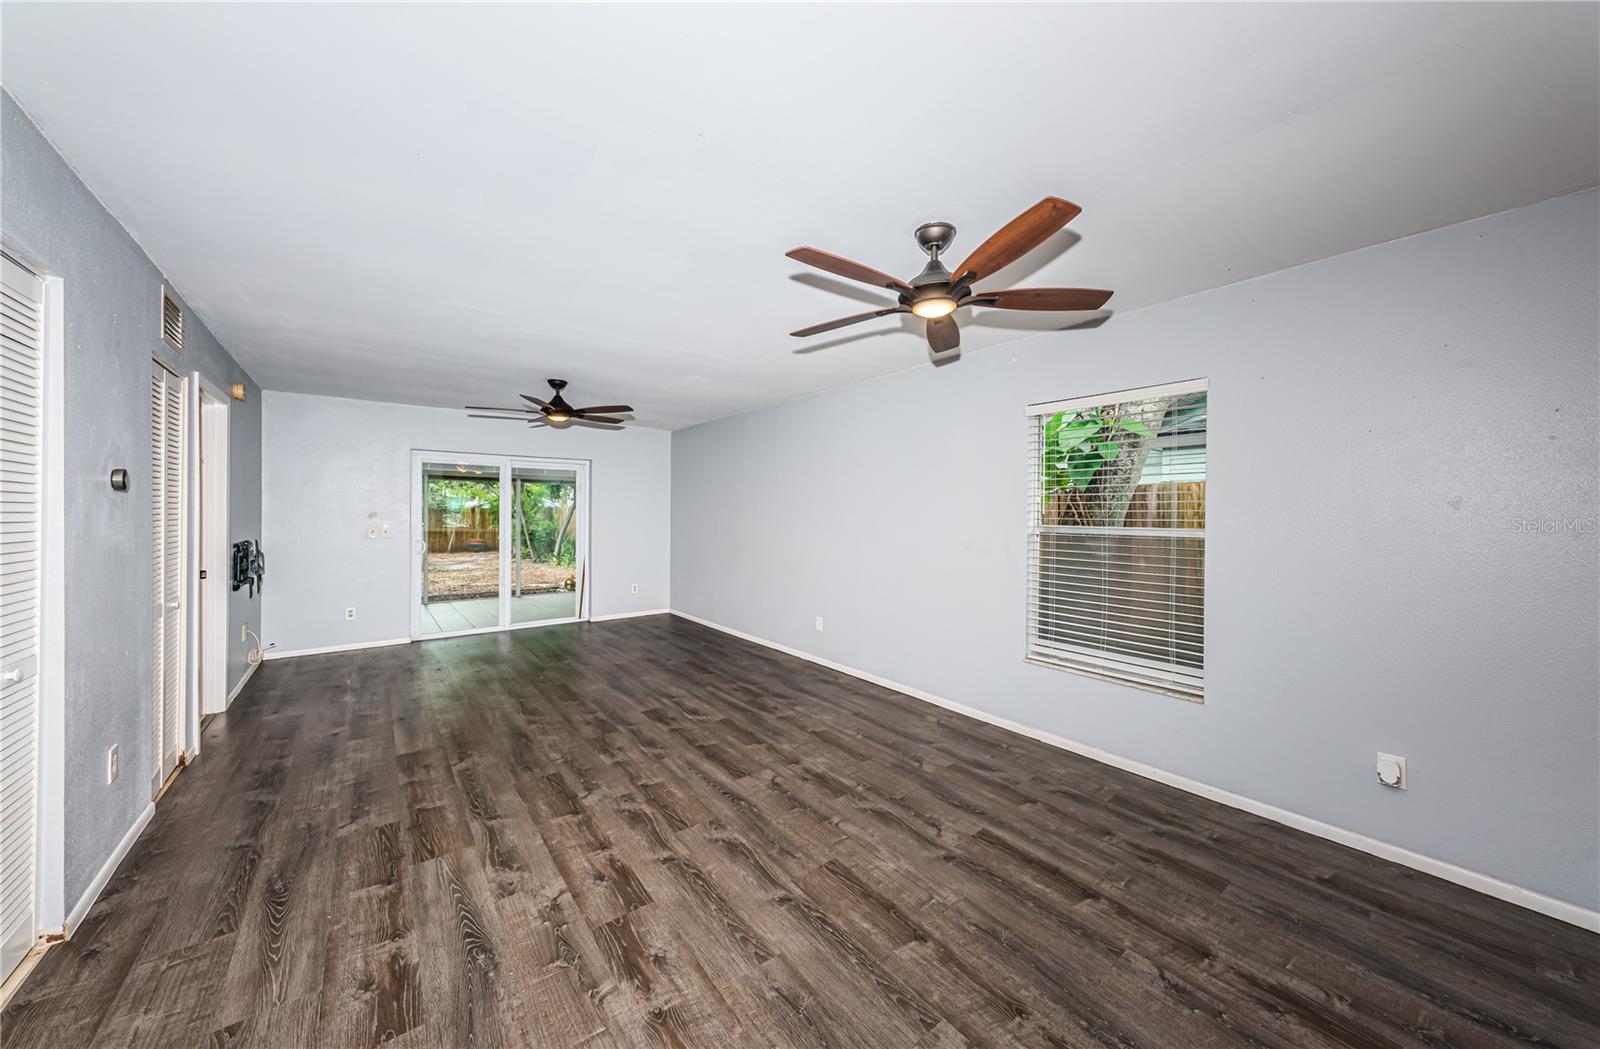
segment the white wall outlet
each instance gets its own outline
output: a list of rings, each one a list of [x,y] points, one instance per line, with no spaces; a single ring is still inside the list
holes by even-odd
[[[345,610],[345,619],[348,621],[352,621],[356,619],[356,609],[353,607],[347,607]]]
[[[381,526],[381,536],[385,538],[391,536],[391,527],[387,522]]]
[[[118,773],[118,745],[114,743],[108,749],[107,754],[106,781],[107,785],[111,785],[116,780]]]
[[[817,632],[822,632],[824,629],[824,622],[823,617],[818,615],[815,620],[815,628]]]
[[[1380,752],[1376,756],[1376,774],[1378,782],[1382,785],[1393,789],[1408,790],[1407,767],[1407,759],[1403,756],[1393,755]]]
[[[247,641],[249,638],[249,625],[247,621],[241,625],[241,642]]]
[[[374,539],[378,538],[378,525],[369,525],[367,532],[368,539]]]
[[[631,593],[639,593],[639,585],[636,583],[631,583]]]

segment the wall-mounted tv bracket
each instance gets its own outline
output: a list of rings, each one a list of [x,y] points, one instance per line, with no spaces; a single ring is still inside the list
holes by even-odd
[[[233,544],[231,564],[231,586],[234,591],[247,587],[252,598],[263,585],[265,570],[264,552],[254,540],[244,540]]]

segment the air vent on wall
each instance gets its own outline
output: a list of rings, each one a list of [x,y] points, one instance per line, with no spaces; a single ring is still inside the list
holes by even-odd
[[[180,304],[163,287],[162,292],[162,339],[174,349],[181,352],[183,348],[183,312]]]

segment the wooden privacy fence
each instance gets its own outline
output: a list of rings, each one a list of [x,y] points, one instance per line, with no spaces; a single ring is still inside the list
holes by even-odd
[[[445,523],[446,509],[432,507],[428,508],[427,539],[429,552],[437,553],[466,551],[473,548],[468,544],[481,543],[484,550],[493,551],[498,549],[499,532],[497,515],[481,505],[464,508],[454,513],[457,524],[448,528]]]
[[[1114,654],[1196,667],[1203,666],[1205,482],[1168,481],[1137,486],[1120,523],[1123,528],[1194,529],[1195,537],[1095,531],[1040,534],[1034,610],[1039,635],[1043,640]],[[1043,525],[1072,525],[1091,517],[1091,510],[1076,492],[1051,492],[1043,512]]]
[[[1072,489],[1058,489],[1047,494],[1042,514],[1042,523],[1048,525],[1120,524],[1129,527],[1174,527],[1203,529],[1205,525],[1205,482],[1166,481],[1139,485],[1134,491],[1120,522],[1102,520],[1105,494],[1091,490],[1087,493]]]
[[[1124,521],[1125,526],[1199,528],[1205,528],[1205,501],[1206,485],[1205,481],[1191,482],[1166,481],[1138,486],[1135,492]]]

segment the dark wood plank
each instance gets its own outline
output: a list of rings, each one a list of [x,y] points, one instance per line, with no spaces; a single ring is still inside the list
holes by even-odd
[[[666,615],[599,625],[574,625],[268,663],[229,713],[207,720],[202,760],[181,775],[76,936],[48,953],[0,1017],[6,1049],[62,1045],[421,1047],[996,1047],[1574,1047],[1600,1044],[1600,937]]]

